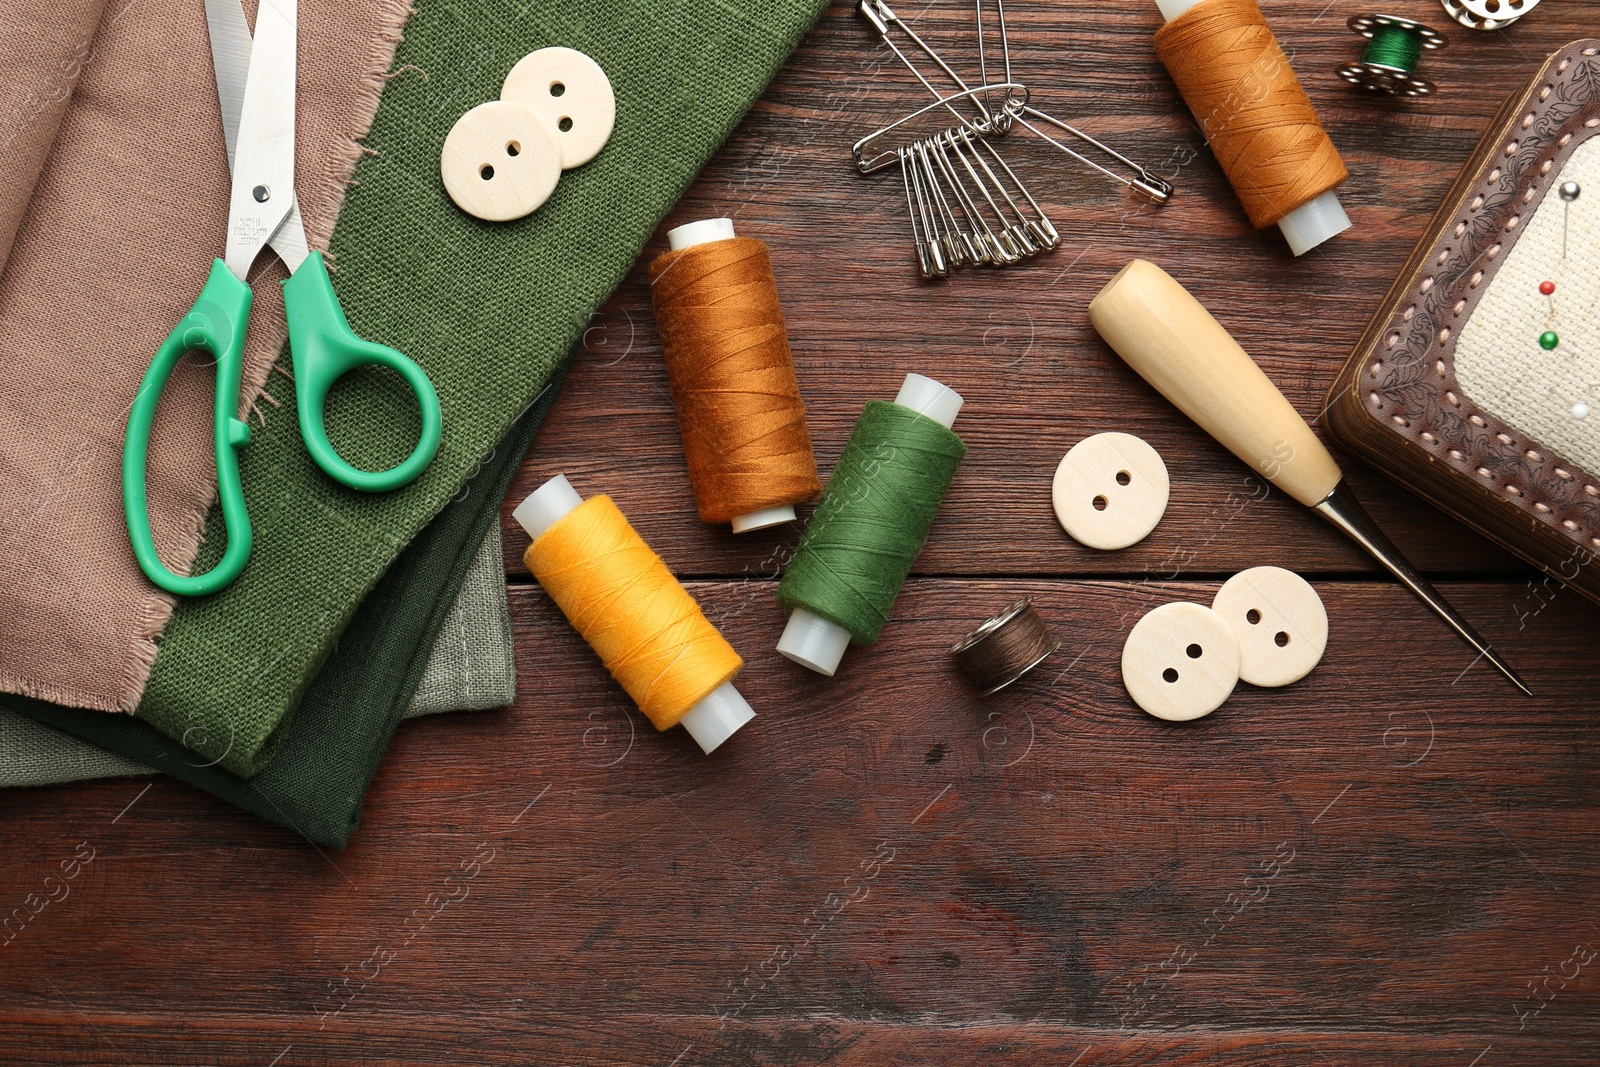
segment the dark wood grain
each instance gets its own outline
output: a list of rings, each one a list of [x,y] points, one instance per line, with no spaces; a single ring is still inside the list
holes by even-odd
[[[1083,312],[1089,296],[1132,255],[1154,257],[1193,289],[1310,415],[1497,102],[1555,46],[1592,30],[1592,5],[1548,3],[1506,34],[1469,35],[1427,60],[1441,95],[1404,105],[1351,91],[1331,71],[1358,51],[1341,6],[1264,3],[1354,174],[1344,193],[1358,229],[1300,261],[1250,229],[1152,56],[1150,5],[1012,4],[1015,62],[1040,101],[1153,164],[1180,159],[1178,199],[1159,213],[1021,142],[1068,244],[1032,265],[925,285],[914,280],[896,183],[850,173],[848,142],[921,99],[907,75],[887,67],[849,5],[836,4],[667,223],[726,213],[772,246],[822,467],[830,469],[864,399],[890,395],[908,369],[940,375],[969,398],[958,425],[973,449],[880,644],[850,651],[836,680],[814,676],[770,652],[783,624],[771,581],[794,529],[737,540],[696,521],[640,270],[598,315],[567,387],[511,494],[513,502],[558,469],[589,493],[608,491],[678,570],[748,662],[740,683],[759,717],[712,758],[648,727],[519,564],[525,537],[508,527],[508,563],[522,683],[515,708],[406,723],[382,767],[351,848],[330,854],[166,778],[0,793],[0,915],[21,904],[86,841],[95,854],[60,899],[0,943],[0,1062],[26,1064],[941,1064],[1494,1065],[1592,1062],[1600,1053],[1600,789],[1593,662],[1600,607],[1542,585],[1505,554],[1352,462],[1349,476],[1377,516],[1539,692],[1522,700],[1410,597],[1279,493],[1254,501],[1244,468],[1172,412],[1092,337]],[[1208,600],[1223,575],[1267,561],[1314,575],[1333,624],[1327,658],[1295,687],[1241,690],[1210,719],[1175,727],[1138,712],[1117,679],[1122,636],[1143,610],[1170,599]],[[1160,448],[1174,476],[1173,506],[1151,540],[1125,553],[1093,554],[1066,541],[1048,508],[1049,474],[1070,443],[1105,428],[1138,432]],[[980,701],[953,670],[946,649],[974,623],[1030,592],[1065,648],[1011,691]]]
[[[1503,584],[1465,583],[1446,588],[1526,670],[1540,698],[1520,701],[1394,586],[1346,580],[1320,586],[1335,624],[1327,658],[1303,683],[1278,691],[1244,688],[1214,716],[1185,728],[1150,720],[1122,694],[1116,666],[1124,629],[1148,604],[1211,595],[1216,584],[924,579],[910,584],[880,645],[853,651],[832,683],[767,653],[782,624],[768,583],[692,585],[750,663],[740,683],[760,717],[710,760],[682,734],[650,731],[536,587],[513,589],[515,628],[528,679],[514,709],[407,723],[374,788],[363,828],[348,851],[327,856],[177,783],[121,781],[0,796],[8,840],[29,845],[0,875],[0,902],[17,902],[83,840],[97,853],[72,891],[3,947],[1,1057],[14,1062],[116,1062],[107,1041],[139,1061],[264,1063],[292,1044],[283,1062],[672,1063],[821,1062],[1065,1062],[1091,1046],[1082,1063],[1466,1062],[1490,1045],[1494,1063],[1530,1062],[1554,1045],[1594,1055],[1600,959],[1592,962],[1519,1031],[1529,986],[1600,938],[1596,929],[1597,777],[1591,655],[1600,609],[1568,594],[1518,628]],[[1015,689],[987,702],[973,697],[943,652],[973,618],[1025,590],[1066,641],[1065,649]],[[446,882],[473,855],[488,855],[474,876]]]

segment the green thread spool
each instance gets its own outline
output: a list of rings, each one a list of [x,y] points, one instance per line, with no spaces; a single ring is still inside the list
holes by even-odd
[[[1428,95],[1435,91],[1434,83],[1416,73],[1423,50],[1439,50],[1448,44],[1447,37],[1422,24],[1399,16],[1367,14],[1352,17],[1347,23],[1352,31],[1369,40],[1358,62],[1340,67],[1337,72],[1345,80],[1373,91],[1402,96]]]
[[[909,374],[895,402],[867,402],[777,592],[778,601],[792,612],[777,651],[812,670],[832,676],[848,644],[870,644],[877,639],[913,563],[922,548],[939,506],[967,448],[950,428],[963,401],[959,395],[934,380]]]

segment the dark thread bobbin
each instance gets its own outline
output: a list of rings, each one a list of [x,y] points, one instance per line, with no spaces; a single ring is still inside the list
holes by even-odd
[[[1351,17],[1347,25],[1355,33],[1367,39],[1369,43],[1359,61],[1339,67],[1337,73],[1348,82],[1370,90],[1396,96],[1428,96],[1436,90],[1434,84],[1416,73],[1421,52],[1443,49],[1449,40],[1442,34],[1425,25],[1406,18],[1384,14],[1366,14]]]
[[[951,649],[958,664],[985,697],[1015,682],[1059,648],[1061,644],[1049,631],[1043,620],[1032,607],[1031,597],[1024,597],[982,624]]]

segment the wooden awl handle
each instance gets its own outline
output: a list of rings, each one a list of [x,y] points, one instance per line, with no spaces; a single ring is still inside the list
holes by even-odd
[[[1099,333],[1127,363],[1179,409],[1247,464],[1302,504],[1314,506],[1330,494],[1342,477],[1338,466],[1305,421],[1242,348],[1190,293],[1154,263],[1137,259],[1125,266],[1089,304],[1089,318]]]

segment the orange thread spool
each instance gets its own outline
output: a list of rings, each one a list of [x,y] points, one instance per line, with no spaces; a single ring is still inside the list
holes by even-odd
[[[735,533],[793,519],[792,505],[814,499],[821,491],[768,251],[760,240],[730,236],[663,253],[649,267],[654,307],[692,483],[703,522],[734,524]]]
[[[1341,184],[1349,174],[1255,0],[1204,0],[1175,17],[1155,34],[1155,48],[1206,137],[1254,226],[1266,227]]]

